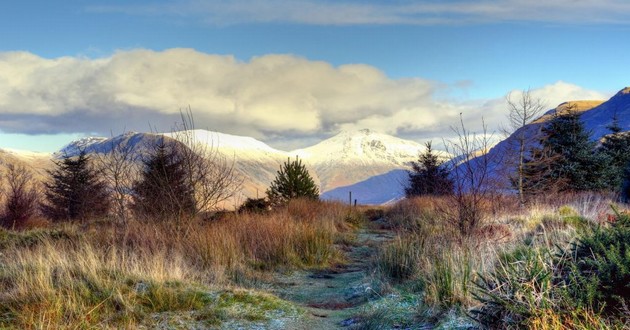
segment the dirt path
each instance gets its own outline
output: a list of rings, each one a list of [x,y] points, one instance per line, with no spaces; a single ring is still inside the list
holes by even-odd
[[[393,234],[388,231],[365,229],[359,229],[354,244],[342,247],[348,263],[340,267],[319,271],[303,271],[295,272],[289,275],[279,275],[272,288],[272,292],[282,298],[293,302],[303,307],[308,313],[306,320],[295,328],[310,329],[343,329],[357,322],[354,318],[361,307],[375,293],[370,286],[369,262],[379,246],[384,242],[393,238]]]

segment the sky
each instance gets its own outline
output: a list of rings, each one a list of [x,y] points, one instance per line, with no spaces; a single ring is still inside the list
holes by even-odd
[[[630,2],[623,0],[481,0],[369,1],[262,0],[81,0],[47,1],[24,0],[1,3],[0,10],[0,147],[50,152],[81,136],[108,136],[130,131],[168,131],[177,123],[181,109],[192,108],[197,128],[253,137],[285,150],[307,146],[343,130],[368,128],[420,142],[453,137],[452,128],[462,118],[470,130],[481,130],[482,117],[490,131],[498,130],[506,117],[505,97],[529,89],[551,108],[562,102],[579,99],[607,99],[629,84]]]

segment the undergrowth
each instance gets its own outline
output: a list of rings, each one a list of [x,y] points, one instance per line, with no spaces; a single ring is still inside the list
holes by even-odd
[[[152,223],[131,221],[124,226],[106,220],[78,223],[69,223],[19,232],[0,230],[0,328],[26,329],[31,328],[107,328],[168,327],[173,324],[189,324],[183,327],[203,328],[231,322],[264,322],[275,320],[283,313],[295,314],[299,311],[290,304],[270,295],[259,292],[225,288],[256,287],[257,279],[267,277],[266,273],[304,268],[321,268],[343,261],[335,243],[356,225],[354,217],[352,223],[348,223],[349,208],[339,204],[298,200],[290,203],[285,208],[264,214],[258,213],[227,214],[221,219],[180,224],[161,221]]]
[[[387,226],[397,232],[397,237],[390,243],[382,247],[374,260],[374,268],[387,290],[404,294],[412,294],[409,288],[422,288],[415,317],[417,322],[428,322],[434,325],[449,324],[448,319],[468,318],[468,323],[454,322],[463,328],[478,326],[495,329],[564,329],[625,328],[630,314],[626,301],[630,295],[627,285],[630,281],[630,223],[626,214],[612,215],[611,202],[604,198],[580,195],[570,199],[532,203],[525,209],[513,207],[517,203],[504,203],[504,208],[493,206],[486,222],[473,229],[469,235],[462,236],[442,217],[440,199],[426,197],[402,201],[386,212]]]

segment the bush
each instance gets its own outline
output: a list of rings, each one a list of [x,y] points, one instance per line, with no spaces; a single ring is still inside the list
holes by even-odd
[[[33,219],[37,214],[39,199],[38,183],[34,179],[31,171],[23,166],[16,166],[12,164],[7,164],[6,180],[7,186],[6,199],[2,208],[0,216],[0,222],[4,227],[13,229],[24,228],[29,220]]]
[[[512,252],[501,256],[493,272],[485,276],[480,276],[476,284],[476,298],[484,305],[473,311],[474,318],[481,324],[489,328],[548,328],[549,324],[572,324],[571,328],[621,328],[621,323],[627,316],[626,300],[630,295],[630,216],[618,214],[615,222],[607,227],[599,227],[592,231],[582,231],[577,241],[567,251],[556,253],[547,248],[519,247]]]
[[[617,216],[616,221],[608,228],[598,228],[591,234],[585,235],[573,246],[571,254],[566,257],[572,262],[563,272],[564,278],[567,283],[574,284],[569,287],[571,295],[576,299],[576,303],[590,307],[596,310],[602,309],[608,314],[615,314],[625,307],[625,301],[630,295],[630,249],[630,216],[624,214]]]
[[[270,203],[264,198],[247,198],[247,200],[239,207],[238,211],[239,213],[243,212],[252,213],[263,213],[269,211],[270,207]]]

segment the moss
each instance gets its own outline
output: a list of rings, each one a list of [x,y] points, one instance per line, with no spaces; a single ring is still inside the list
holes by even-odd
[[[182,283],[174,282],[169,282],[162,284],[150,283],[144,288],[140,290],[144,291],[139,295],[139,302],[151,312],[158,312],[184,310],[191,310],[200,309],[212,301],[208,294],[193,288],[186,288]],[[137,287],[135,290],[138,291]]]
[[[210,326],[218,326],[228,321],[233,322],[235,321],[258,322],[270,321],[280,315],[295,314],[299,311],[293,305],[272,295],[253,291],[239,290],[226,290],[218,293],[206,295],[210,298],[210,302],[196,312],[196,320]]]
[[[8,230],[0,227],[0,250],[9,248],[10,247],[15,247],[24,248],[33,247],[44,242],[53,242],[65,240],[79,240],[79,237],[63,230],[57,229],[35,229],[21,232]]]
[[[578,214],[578,212],[570,206],[568,205],[564,205],[558,208],[558,214],[563,217],[572,216],[577,216]]]
[[[580,232],[583,232],[589,228],[589,220],[581,216],[576,215],[574,216],[567,216],[563,218],[564,223],[571,226]]]
[[[276,297],[267,294],[255,293],[248,291],[225,291],[220,294],[218,300],[218,307],[231,307],[235,305],[244,305],[244,307],[250,307],[254,306],[258,309],[265,310],[265,311],[281,309],[287,307],[288,303],[283,301]]]

